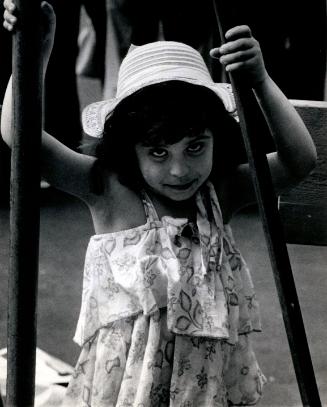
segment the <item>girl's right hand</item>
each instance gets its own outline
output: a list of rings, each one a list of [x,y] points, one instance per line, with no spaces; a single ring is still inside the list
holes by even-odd
[[[43,62],[44,72],[45,72],[51,53],[53,46],[55,33],[56,23],[56,17],[53,9],[51,5],[45,1],[41,2],[42,20],[42,48]],[[4,14],[4,20],[3,24],[4,28],[9,31],[13,31],[17,26],[19,22],[17,16],[17,8],[13,0],[4,0],[3,4],[5,9]]]

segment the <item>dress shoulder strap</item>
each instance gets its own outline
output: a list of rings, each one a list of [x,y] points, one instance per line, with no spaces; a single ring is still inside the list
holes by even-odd
[[[217,226],[223,230],[224,228],[222,213],[219,203],[217,195],[215,189],[213,185],[210,181],[207,181],[202,191],[203,195],[202,196],[202,201],[208,204],[207,209],[202,208],[202,211],[208,213],[208,210],[213,217],[215,222]],[[199,207],[201,213],[201,206],[200,208]],[[198,203],[198,207],[200,206]]]
[[[154,206],[152,201],[149,196],[144,190],[141,191],[141,196],[145,212],[146,217],[148,221],[152,222],[159,221],[159,218],[156,210]]]

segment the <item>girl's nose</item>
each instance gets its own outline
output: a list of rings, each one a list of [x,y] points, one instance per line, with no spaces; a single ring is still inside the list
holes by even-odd
[[[175,177],[179,177],[180,178],[185,176],[188,172],[188,167],[186,162],[182,159],[175,159],[171,161],[170,166],[170,175]]]

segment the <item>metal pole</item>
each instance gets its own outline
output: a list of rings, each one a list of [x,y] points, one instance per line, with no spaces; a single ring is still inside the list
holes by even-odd
[[[320,407],[321,403],[315,377],[299,303],[283,231],[283,227],[279,215],[277,201],[265,152],[260,147],[260,141],[258,135],[258,121],[262,120],[262,114],[251,89],[241,82],[237,76],[231,74],[230,78],[235,97],[244,141],[252,173],[262,222],[280,303],[296,376],[303,405],[313,407]],[[222,0],[214,0],[214,4],[222,41],[224,41],[224,33],[234,25],[236,13],[235,6],[237,2],[229,2]]]
[[[25,407],[34,406],[35,380],[36,340],[36,316],[39,238],[39,196],[40,186],[39,163],[42,117],[42,71],[40,54],[41,34],[41,13],[39,0],[16,0],[19,18],[19,25],[13,39],[13,134],[11,172],[11,204],[10,225],[11,231],[9,279],[8,326],[8,365],[6,406]]]

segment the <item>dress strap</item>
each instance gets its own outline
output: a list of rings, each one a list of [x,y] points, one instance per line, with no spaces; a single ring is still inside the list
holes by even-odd
[[[146,190],[142,190],[141,193],[142,200],[145,212],[146,217],[148,221],[152,222],[159,221],[159,218],[156,210],[152,201],[149,196],[145,191]]]
[[[220,207],[217,195],[214,187],[212,183],[211,182],[207,182],[207,187],[209,191],[210,201],[211,203],[212,213],[217,226],[223,230],[224,230],[224,225],[221,208]]]

